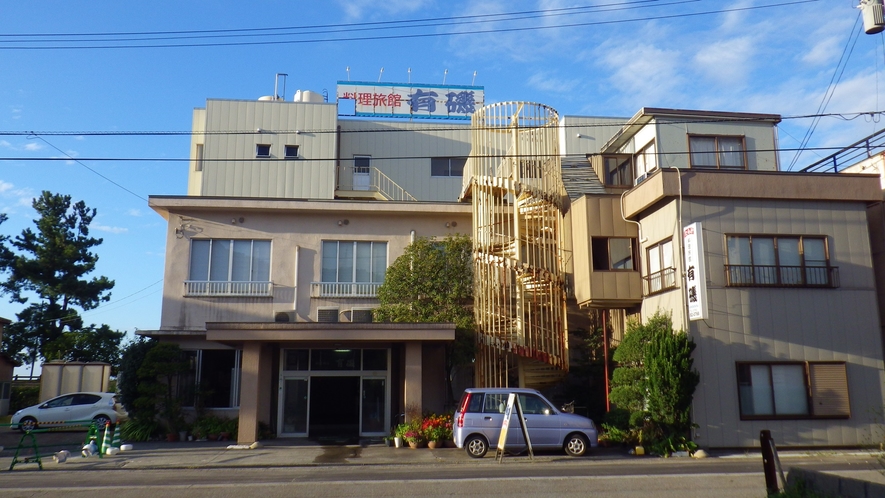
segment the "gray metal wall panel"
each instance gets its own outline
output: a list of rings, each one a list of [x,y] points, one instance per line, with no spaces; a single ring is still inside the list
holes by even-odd
[[[751,200],[687,199],[683,204],[683,225],[702,220],[705,242],[710,320],[691,322],[692,334],[698,345],[694,355],[702,381],[695,396],[694,417],[699,425],[697,441],[703,447],[757,446],[759,429],[772,429],[778,443],[800,445],[862,445],[875,422],[872,415],[883,403],[882,380],[882,354],[865,211],[863,204],[808,202],[764,202]],[[852,418],[846,420],[740,421],[735,368],[736,361],[847,361]],[[727,233],[822,234],[829,236],[831,264],[840,268],[842,279],[839,289],[725,288],[725,237]],[[644,235],[658,236],[668,224],[664,218],[654,216],[664,212],[676,216],[670,205],[643,219]],[[644,315],[649,316],[656,301],[649,297],[644,304]],[[683,326],[674,313],[674,323],[677,328]]]

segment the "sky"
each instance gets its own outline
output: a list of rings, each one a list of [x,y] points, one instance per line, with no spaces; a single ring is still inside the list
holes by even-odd
[[[86,323],[105,324],[125,332],[159,328],[165,244],[165,221],[147,206],[148,195],[185,195],[192,111],[210,98],[251,99],[273,94],[276,73],[287,73],[285,98],[290,101],[297,89],[327,92],[334,99],[337,80],[484,86],[486,103],[529,100],[549,105],[563,115],[630,117],[643,107],[770,113],[785,117],[779,128],[781,168],[799,169],[882,128],[879,121],[885,100],[885,37],[864,34],[857,0],[506,0],[328,0],[323,2],[203,0],[145,2],[33,0],[0,5],[0,211],[9,215],[0,232],[12,236],[33,225],[32,198],[44,190],[67,195],[98,211],[90,232],[102,240],[96,274],[115,280],[110,302],[83,314]],[[12,319],[24,307],[0,295],[0,316]]]

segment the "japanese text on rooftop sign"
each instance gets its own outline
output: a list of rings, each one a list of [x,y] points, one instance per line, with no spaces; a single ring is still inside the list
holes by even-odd
[[[352,99],[355,103],[355,115],[367,117],[391,117],[453,119],[467,120],[479,108],[484,105],[484,88],[475,86],[449,86],[376,83],[346,82],[339,81],[337,87],[337,99]]]
[[[683,239],[686,297],[688,304],[688,310],[689,320],[704,320],[708,318],[708,313],[706,299],[706,282],[704,258],[702,229],[700,221],[687,226],[683,230]]]

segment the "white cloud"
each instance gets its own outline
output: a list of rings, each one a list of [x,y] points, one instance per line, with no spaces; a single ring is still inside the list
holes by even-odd
[[[14,187],[13,184],[0,180],[0,193],[4,193],[10,190]]]
[[[527,84],[531,87],[539,91],[547,93],[564,93],[571,92],[580,85],[581,80],[577,79],[566,79],[558,78],[551,74],[537,72],[528,79]]]
[[[748,79],[755,53],[755,42],[751,37],[743,37],[720,41],[703,46],[694,58],[696,68],[708,78],[730,86],[742,83]]]
[[[607,52],[600,55],[601,63],[606,66],[611,75],[612,88],[627,96],[631,102],[637,102],[647,106],[662,105],[661,101],[666,98],[674,99],[683,83],[680,66],[681,54],[675,50],[669,50],[646,44],[626,48],[619,43],[607,44]]]
[[[418,11],[428,4],[430,0],[339,0],[337,2],[344,12],[347,18],[351,20],[382,18],[389,20],[392,16],[401,19],[401,14],[409,14]]]
[[[12,145],[12,144],[5,140],[0,140],[0,147],[9,148],[13,148]]]
[[[128,232],[128,228],[111,226],[98,224],[93,223],[90,227],[96,230],[116,234],[124,233]]]
[[[141,210],[134,208],[127,210],[127,214],[130,216],[139,217],[143,215],[141,211]]]
[[[37,151],[43,148],[43,147],[44,146],[39,143],[35,142],[29,142],[24,145],[23,149],[27,151]]]

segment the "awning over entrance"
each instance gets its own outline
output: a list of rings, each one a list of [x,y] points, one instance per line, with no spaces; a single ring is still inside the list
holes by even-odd
[[[450,323],[319,323],[315,322],[297,323],[255,322],[206,322],[206,340],[228,343],[233,342],[256,341],[288,342],[301,341],[372,341],[399,342],[452,341],[455,336],[455,325]]]

